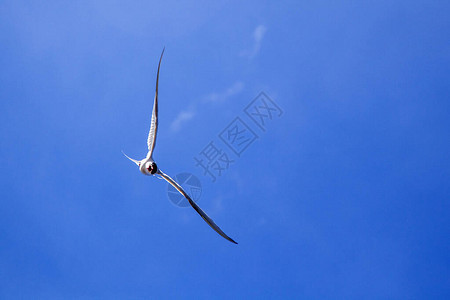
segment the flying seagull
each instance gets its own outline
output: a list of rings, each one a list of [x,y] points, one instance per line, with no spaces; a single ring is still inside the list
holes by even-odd
[[[148,146],[148,152],[146,158],[139,161],[129,157],[123,152],[124,155],[138,166],[141,173],[148,176],[159,175],[163,178],[182,194],[189,202],[190,204],[195,210],[205,221],[212,228],[219,234],[230,242],[237,244],[234,240],[225,234],[203,210],[195,203],[179,184],[166,174],[159,168],[157,166],[153,158],[153,153],[155,146],[157,133],[158,121],[158,84],[160,67],[165,48],[164,48],[161,54],[157,71],[156,86],[156,90],[152,114],[150,129],[147,142]]]

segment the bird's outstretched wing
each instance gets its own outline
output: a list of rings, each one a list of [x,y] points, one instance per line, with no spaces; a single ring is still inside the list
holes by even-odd
[[[233,243],[238,244],[234,240],[225,234],[214,222],[201,208],[197,205],[183,189],[181,186],[170,177],[164,173],[160,170],[158,170],[158,174],[159,174],[169,183],[174,187],[188,200],[190,204],[205,221],[212,228],[223,237],[229,241]]]
[[[156,90],[154,100],[153,110],[152,112],[151,125],[149,133],[147,142],[148,146],[148,151],[147,158],[152,156],[154,148],[155,148],[157,132],[158,122],[158,89],[159,75],[160,67],[165,48],[164,48],[161,54],[157,72],[156,86]]]

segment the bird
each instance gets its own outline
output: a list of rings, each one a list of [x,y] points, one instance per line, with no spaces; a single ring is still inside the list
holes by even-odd
[[[164,179],[186,198],[192,207],[203,219],[210,227],[227,240],[235,244],[239,244],[224,233],[206,213],[197,205],[178,183],[160,169],[153,158],[153,155],[155,147],[158,128],[158,90],[159,76],[161,63],[165,49],[164,47],[160,57],[157,71],[156,84],[156,89],[153,106],[150,129],[147,141],[148,148],[148,152],[145,158],[141,160],[132,159],[122,151],[123,155],[138,166],[141,173],[148,176],[160,176]]]

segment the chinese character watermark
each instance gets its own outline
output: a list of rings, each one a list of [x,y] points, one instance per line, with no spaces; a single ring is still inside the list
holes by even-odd
[[[274,117],[279,117],[284,113],[279,106],[263,92],[261,92],[244,110],[248,117],[254,121],[258,125],[261,130],[266,131],[266,126],[268,122],[274,119]]]
[[[196,166],[201,167],[204,171],[203,175],[207,175],[211,177],[212,181],[215,182],[216,180],[216,175],[221,176],[224,170],[228,169],[229,165],[234,162],[234,160],[230,160],[227,154],[223,150],[216,147],[212,141],[193,159],[196,161]]]
[[[238,116],[219,134],[219,138],[238,156],[240,156],[258,137]]]
[[[240,158],[241,156],[259,137],[253,128],[245,122],[241,117],[237,116],[218,134],[218,138],[226,145],[231,152],[227,152],[211,140],[194,158],[197,167],[201,168],[204,176],[208,176],[214,182],[229,168],[230,164],[234,163],[236,158]],[[263,92],[262,92],[243,109],[247,119],[251,119],[256,125],[258,129],[265,132],[268,124],[276,118],[280,117],[283,113],[280,107],[270,98]]]

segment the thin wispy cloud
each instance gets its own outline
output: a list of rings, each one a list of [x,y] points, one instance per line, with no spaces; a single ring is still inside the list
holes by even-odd
[[[190,110],[185,110],[180,112],[174,120],[172,121],[171,126],[171,130],[174,131],[178,131],[181,127],[182,124],[190,120],[194,117],[195,113],[192,109],[188,109]]]
[[[262,41],[267,30],[267,28],[263,25],[258,25],[255,29],[253,33],[253,38],[254,40],[253,47],[250,49],[245,50],[240,53],[240,56],[245,56],[251,58],[255,57],[259,52],[261,48]]]
[[[244,82],[238,81],[223,91],[219,92],[214,92],[202,97],[198,100],[193,102],[188,109],[181,111],[177,116],[171,123],[171,130],[174,132],[179,131],[183,125],[194,117],[196,113],[196,107],[199,102],[206,103],[215,103],[224,102],[231,97],[236,95],[240,93],[244,88]],[[267,30],[267,29],[263,24],[257,26],[254,30],[253,35],[253,46],[249,49],[245,50],[240,53],[240,56],[244,56],[250,58],[250,59],[254,57],[259,53],[263,39]]]
[[[173,132],[179,131],[182,127],[184,125],[196,115],[197,107],[198,103],[218,103],[227,101],[231,97],[236,95],[243,91],[244,87],[244,83],[240,81],[237,81],[229,87],[223,91],[211,93],[203,97],[199,98],[190,105],[188,109],[182,110],[172,122],[170,127]]]
[[[241,82],[239,81],[234,83],[234,84],[224,91],[219,93],[212,93],[206,96],[204,99],[205,102],[222,102],[226,100],[230,97],[235,95],[239,93],[243,90],[244,86],[245,85]]]

